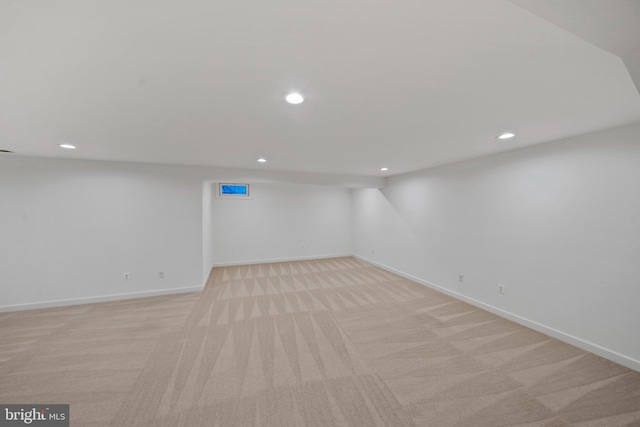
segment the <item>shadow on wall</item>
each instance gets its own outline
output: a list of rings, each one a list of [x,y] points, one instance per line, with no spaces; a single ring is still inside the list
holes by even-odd
[[[636,167],[640,161],[640,125],[562,141],[390,178],[384,190],[353,190],[353,202],[355,254],[483,304],[543,326],[548,334],[554,330],[574,343],[586,343],[591,351],[602,346],[611,358],[620,353],[627,360],[640,361],[640,343],[633,332],[640,326],[640,315],[633,301],[639,300],[640,254],[640,169]],[[458,281],[460,273],[465,277],[463,282]]]

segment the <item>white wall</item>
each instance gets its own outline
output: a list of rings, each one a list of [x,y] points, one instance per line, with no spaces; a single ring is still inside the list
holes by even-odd
[[[161,293],[193,290],[201,287],[201,181],[184,173],[182,169],[136,164],[13,157],[1,159],[0,172],[0,309],[7,310],[120,298],[124,296],[143,296]],[[130,272],[130,281],[124,281],[123,272]],[[158,271],[165,271],[165,279],[159,279]]]
[[[213,258],[214,244],[212,237],[212,229],[213,225],[212,216],[213,202],[215,195],[214,191],[215,183],[209,181],[205,181],[202,186],[202,259],[202,270],[203,282],[207,281],[211,271],[212,266],[211,259]]]
[[[280,183],[250,183],[251,199],[215,198],[216,184],[206,186],[203,205],[205,228],[205,262],[205,275],[211,266],[351,255],[351,195],[349,189],[329,186],[303,185]]]
[[[390,178],[384,190],[368,189],[353,190],[353,226],[355,254],[451,293],[639,370],[640,368],[640,193],[640,125],[626,127]],[[506,294],[497,294],[497,283],[505,284]],[[464,274],[464,283],[458,283],[458,273]]]
[[[383,178],[291,173],[265,170],[254,170],[28,157],[13,155],[0,155],[0,311],[47,307],[201,289],[210,269],[203,261],[211,259],[212,241],[202,236],[210,236],[208,214],[203,217],[203,200],[212,193],[206,189],[212,180],[249,181],[257,184],[295,182],[312,186],[326,186],[326,198],[322,187],[312,191],[318,198],[302,198],[307,204],[324,199],[331,207],[339,206],[333,196],[349,199],[347,187],[382,186]],[[294,243],[294,236],[288,235],[272,247],[274,256],[319,255],[350,251],[343,244],[345,230],[336,222],[335,213],[315,205],[325,218],[314,217],[313,225],[336,226],[319,240],[312,230],[304,240],[308,246],[303,251],[288,245]],[[295,214],[307,215],[310,207],[301,208],[286,200],[286,205],[292,210],[282,217],[295,223]],[[339,215],[349,217],[349,212],[339,207]],[[261,256],[259,252],[246,252],[246,257]],[[123,280],[123,272],[131,273],[129,282]],[[165,279],[158,279],[159,270],[165,272]],[[292,188],[288,195],[297,194]]]
[[[380,179],[128,163],[1,156],[0,161],[0,311],[198,289],[211,264],[222,264],[348,254],[348,251],[441,289],[640,370],[640,308],[640,125],[626,127],[391,178],[386,189],[348,189],[343,187],[381,186]],[[212,199],[210,180],[247,181],[253,183],[253,200],[244,201]],[[496,294],[497,283],[505,284],[506,295]],[[228,222],[242,223],[240,235]],[[124,282],[122,272],[131,272],[131,281]],[[457,283],[458,273],[465,274],[465,283]],[[165,271],[166,279],[157,279],[159,270]],[[209,213],[201,203],[211,200]]]

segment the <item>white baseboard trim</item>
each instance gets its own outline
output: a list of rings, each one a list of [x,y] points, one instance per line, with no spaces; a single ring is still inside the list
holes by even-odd
[[[365,262],[376,266],[390,272],[433,289],[497,315],[504,318],[562,341],[634,370],[640,372],[640,360],[635,359],[606,348],[599,345],[536,322],[464,295],[406,273],[381,263],[353,253],[353,256]]]
[[[68,306],[96,303],[139,298],[185,293],[198,292],[203,290],[205,286],[198,287],[178,288],[120,294],[109,295],[101,296],[49,301],[34,303],[21,304],[4,306],[0,306],[0,313],[18,311]]]
[[[214,263],[212,264],[211,268],[219,267],[236,266],[245,265],[260,264],[282,262],[302,261],[306,260],[327,259],[334,258],[349,257],[354,256],[350,253],[346,253],[342,254],[335,254],[317,255],[297,257],[280,258],[268,259],[257,260],[243,261],[233,261]]]

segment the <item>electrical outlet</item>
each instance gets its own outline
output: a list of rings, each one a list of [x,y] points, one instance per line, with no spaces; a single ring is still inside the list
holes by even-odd
[[[505,289],[504,285],[500,284],[498,284],[497,291],[500,294],[505,294]]]
[[[159,273],[159,277],[160,279],[164,279],[165,278],[165,274],[164,271],[160,271]]]
[[[464,276],[463,274],[459,274],[458,278],[458,282],[463,283],[464,281]]]
[[[124,274],[124,280],[127,281],[130,279],[130,273],[126,272]]]

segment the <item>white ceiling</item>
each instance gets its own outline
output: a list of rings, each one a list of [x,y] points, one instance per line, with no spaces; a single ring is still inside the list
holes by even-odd
[[[595,45],[600,47],[622,58],[639,91],[640,91],[640,0],[536,0],[511,0],[511,2],[521,6],[547,20]]]
[[[640,121],[640,96],[621,56],[637,51],[629,15],[619,10],[637,2],[631,0],[599,1],[594,13],[611,23],[605,31],[553,18],[568,11],[549,10],[550,1],[406,0],[395,2],[375,0],[273,0],[265,3],[242,0],[134,0],[72,1],[0,0],[0,148],[30,155],[366,175],[391,175]],[[283,102],[289,90],[299,90],[307,100],[297,107]],[[515,140],[499,141],[494,137],[506,129],[517,133]],[[56,146],[65,141],[79,146],[76,151],[63,151]],[[262,166],[254,160],[264,155],[270,161]],[[614,40],[614,48],[598,40]]]

